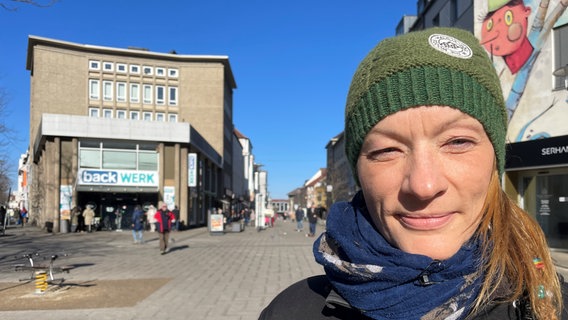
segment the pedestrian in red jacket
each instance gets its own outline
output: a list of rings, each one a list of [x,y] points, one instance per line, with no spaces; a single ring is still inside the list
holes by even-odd
[[[159,234],[159,242],[161,254],[164,254],[168,252],[169,235],[171,228],[172,224],[175,220],[174,214],[167,208],[167,204],[164,202],[162,202],[159,210],[155,213],[154,218],[156,222],[156,228]]]

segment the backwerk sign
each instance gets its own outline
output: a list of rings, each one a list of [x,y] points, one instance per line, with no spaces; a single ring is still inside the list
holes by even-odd
[[[80,169],[78,176],[78,185],[93,185],[116,186],[133,186],[156,187],[158,186],[158,173],[153,171],[114,170],[102,170]]]

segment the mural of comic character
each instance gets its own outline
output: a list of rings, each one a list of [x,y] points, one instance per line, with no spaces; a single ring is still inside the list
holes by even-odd
[[[488,13],[484,19],[481,31],[481,43],[492,56],[501,56],[512,74],[517,73],[533,53],[534,49],[528,38],[528,19],[531,12],[531,8],[525,5],[523,0],[490,0],[488,3]]]
[[[480,42],[492,57],[501,57],[502,61],[494,60],[497,65],[503,66],[499,73],[506,97],[506,104],[509,120],[511,120],[521,102],[528,83],[539,86],[543,83],[543,64],[538,61],[549,57],[538,58],[550,36],[553,26],[562,16],[568,5],[568,0],[560,0],[556,1],[544,0],[487,0],[487,13],[483,17],[480,33]],[[514,133],[510,133],[512,142],[550,137],[548,130],[541,126],[534,127],[535,122],[542,118],[558,105],[566,105],[562,102],[542,96],[538,103],[527,101],[523,103],[525,110],[529,105],[531,109],[530,116],[523,110],[524,115],[516,121]]]

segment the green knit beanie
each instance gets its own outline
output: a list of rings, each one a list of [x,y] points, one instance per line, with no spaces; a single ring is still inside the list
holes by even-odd
[[[448,106],[458,109],[480,121],[493,145],[500,175],[504,172],[507,119],[506,111],[500,83],[492,63],[476,37],[468,31],[454,28],[430,28],[425,30],[412,32],[399,36],[383,40],[363,59],[353,77],[346,102],[345,123],[346,154],[356,180],[358,181],[356,166],[363,142],[368,132],[380,121],[389,115],[411,107],[430,105]]]

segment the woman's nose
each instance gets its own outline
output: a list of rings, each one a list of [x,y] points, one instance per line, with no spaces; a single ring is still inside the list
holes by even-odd
[[[422,148],[412,152],[407,166],[407,170],[401,191],[417,199],[424,201],[429,200],[446,191],[448,184],[443,161],[435,151]]]

